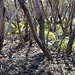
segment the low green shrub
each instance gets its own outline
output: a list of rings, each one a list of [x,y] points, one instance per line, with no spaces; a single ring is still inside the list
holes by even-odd
[[[61,51],[65,50],[63,51],[65,51],[67,47],[68,41],[70,40],[65,40],[61,45]],[[75,41],[72,46],[72,50],[74,50],[75,52]],[[58,50],[59,48],[60,41],[58,44]]]
[[[60,25],[56,25],[56,29],[58,30],[62,28],[61,27]]]
[[[10,25],[13,27],[10,28],[8,34],[18,33],[19,31],[18,30],[18,25],[16,25],[17,27],[16,27],[12,24]],[[24,30],[24,22],[20,22],[19,24],[21,32],[22,31]],[[9,23],[7,22],[5,22],[5,30],[6,30]],[[16,21],[15,23],[17,24]]]
[[[13,34],[18,32],[18,30],[15,26],[15,28],[10,28],[8,34]]]
[[[61,51],[66,50],[68,42],[68,40],[66,40],[62,43],[61,47]]]
[[[49,32],[49,34],[48,39],[51,40],[56,40],[55,34],[53,32]],[[47,37],[47,35],[48,31],[45,31],[45,37]]]
[[[75,51],[75,41],[72,46],[73,51]]]

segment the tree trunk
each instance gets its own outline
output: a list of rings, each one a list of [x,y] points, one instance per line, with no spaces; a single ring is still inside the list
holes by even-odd
[[[25,37],[24,38],[25,42],[29,40],[30,38],[29,39],[28,28],[28,21],[26,15],[25,18],[25,28],[26,26],[25,33]]]
[[[43,43],[41,41],[37,35],[35,28],[32,22],[32,18],[31,18],[29,10],[28,10],[26,5],[25,5],[23,0],[18,0],[21,6],[24,11],[24,12],[26,15],[29,22],[30,27],[32,31],[34,38],[44,53],[48,60],[54,61],[53,60],[53,58],[49,50],[47,50],[47,49]]]
[[[4,37],[7,35],[9,30],[11,26],[11,24],[13,20],[17,14],[21,7],[19,6],[12,17],[11,16],[11,20],[10,20],[7,28],[4,34]]]
[[[3,43],[4,32],[4,28],[5,20],[4,22],[5,13],[5,9],[3,0],[0,0],[0,54],[1,52],[2,45]]]
[[[72,26],[73,18],[71,19],[70,28],[70,35],[72,32]]]
[[[39,38],[43,41],[41,42],[45,43],[44,30],[44,23],[43,14],[41,9],[39,0],[34,0],[36,6],[36,10],[37,14],[36,12],[38,22],[40,26],[38,27],[40,27],[39,30]]]
[[[69,41],[67,45],[66,54],[69,55],[71,54],[72,50],[72,46],[75,36],[75,26],[73,30],[73,31],[70,36],[69,39]]]
[[[75,1],[72,1],[72,6],[70,8],[72,9],[69,10],[68,19],[65,25],[65,29],[62,37],[62,41],[64,39],[67,32],[68,27],[70,26],[71,22],[74,17],[75,9]]]
[[[18,12],[16,16],[17,20],[18,30],[19,31],[20,41],[22,43],[21,37],[22,39],[21,34],[21,32],[19,23],[19,19]],[[16,0],[14,0],[14,4],[16,9],[17,9]]]
[[[46,20],[48,25],[50,28],[49,32],[50,31],[52,31],[51,24],[51,19],[50,22],[47,16],[48,13],[45,12],[44,7],[42,1],[43,0],[40,0],[41,7],[43,12],[43,15]],[[48,2],[46,2],[47,4],[48,6]],[[51,17],[52,19],[52,16]]]

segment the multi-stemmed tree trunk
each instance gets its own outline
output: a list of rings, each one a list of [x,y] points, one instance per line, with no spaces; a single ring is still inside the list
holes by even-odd
[[[71,25],[74,17],[75,9],[75,1],[74,0],[70,3],[70,7],[68,15],[68,20],[67,18],[64,30],[61,41],[61,43],[60,43],[58,52],[60,52],[61,45],[63,41],[64,40],[69,26],[71,27],[73,25]],[[70,32],[72,30],[71,28]],[[71,7],[71,5],[72,5],[72,6]]]
[[[71,26],[71,23],[74,17],[75,9],[75,1],[73,0],[72,2],[72,6],[70,8],[72,9],[69,9],[68,19],[66,23],[63,35],[62,39],[64,39],[67,32],[69,26]],[[71,5],[71,4],[70,3],[70,5]]]
[[[43,15],[41,14],[43,14],[41,9],[39,0],[34,0],[34,2],[36,6],[36,14],[38,22],[39,26],[40,24],[39,29],[39,38],[43,41],[41,42],[45,43],[44,30],[44,22]]]
[[[44,53],[48,60],[54,61],[53,60],[53,58],[51,54],[44,44],[42,42],[37,35],[35,28],[32,22],[32,18],[31,18],[29,10],[28,10],[26,5],[25,5],[23,0],[18,0],[21,6],[24,11],[24,13],[25,13],[27,18],[29,22],[30,27],[32,31],[34,38]]]
[[[3,0],[0,0],[0,54],[1,52],[2,45],[3,43],[4,31],[4,26],[5,22],[4,24],[5,20],[4,22],[5,12],[4,4]]]

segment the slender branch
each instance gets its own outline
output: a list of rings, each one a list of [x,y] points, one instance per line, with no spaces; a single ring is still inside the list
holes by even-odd
[[[17,14],[21,7],[19,6],[12,17],[11,18],[11,19],[5,32],[4,37],[8,34],[9,29],[11,26],[11,24],[13,20]]]

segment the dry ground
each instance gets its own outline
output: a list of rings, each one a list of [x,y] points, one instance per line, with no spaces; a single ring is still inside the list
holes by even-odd
[[[29,47],[29,42],[23,43],[23,45],[21,44],[19,44],[19,36],[16,34],[8,36],[5,40],[3,49],[2,50],[3,55],[1,56],[0,57],[0,75],[75,75],[75,55],[74,53],[70,56],[68,58],[66,57],[62,58],[61,53],[60,54],[56,52],[58,51],[55,50],[51,51],[54,59],[54,62],[52,62],[48,63],[48,62],[42,51],[40,49],[35,41],[33,41],[33,43],[32,47]]]

